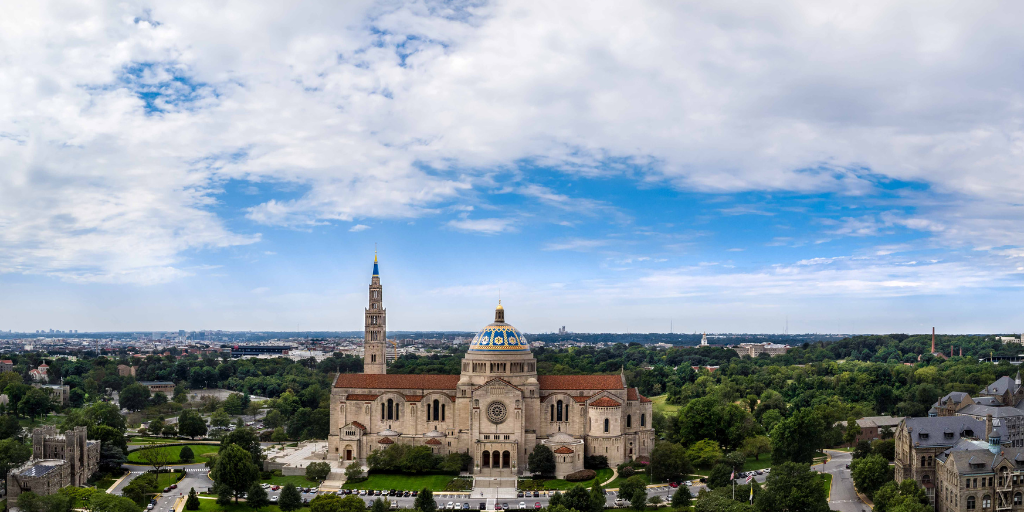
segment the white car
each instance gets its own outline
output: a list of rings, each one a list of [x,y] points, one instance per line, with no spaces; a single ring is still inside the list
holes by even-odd
[[[454,509],[459,510],[463,509],[462,508],[462,504],[460,502],[456,502],[454,505]]]
[[[448,502],[445,507],[445,508],[450,510],[453,509],[454,509],[454,503],[452,502]]]
[[[520,510],[524,510],[527,509],[526,503],[524,502],[520,502],[519,504],[519,508]]]
[[[614,504],[616,507],[620,507],[624,506],[626,502],[624,499],[620,498],[619,498],[615,500],[614,499]]]
[[[270,497],[270,502],[273,503],[277,503],[279,498],[277,495]]]

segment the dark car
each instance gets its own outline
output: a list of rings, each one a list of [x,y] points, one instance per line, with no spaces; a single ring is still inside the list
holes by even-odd
[[[703,477],[699,479],[700,482],[705,484],[707,483],[707,479]]]
[[[524,492],[521,491],[517,493],[517,497],[521,498],[524,497]]]
[[[670,482],[669,485],[672,488],[676,488],[679,486],[678,482]]]
[[[533,491],[532,497],[540,497],[540,492],[538,491]]]
[[[486,510],[486,502],[480,502],[478,506],[478,510]]]
[[[412,491],[412,497],[417,497],[418,495],[418,491]]]
[[[165,492],[166,493],[171,491],[171,488],[170,487],[166,487],[163,492]]]

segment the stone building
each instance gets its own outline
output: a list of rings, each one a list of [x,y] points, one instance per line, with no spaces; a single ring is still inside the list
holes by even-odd
[[[168,381],[139,381],[138,383],[148,388],[151,394],[162,393],[169,397],[173,395],[175,388],[175,383]]]
[[[757,358],[760,354],[765,353],[772,357],[784,354],[791,348],[790,345],[770,343],[742,343],[731,348],[741,357],[746,356]]]
[[[136,367],[123,364],[119,364],[117,367],[118,374],[122,377],[132,376],[132,377],[136,376]]]
[[[7,477],[7,500],[14,500],[23,492],[31,491],[40,495],[52,494],[61,488],[69,486],[83,486],[98,468],[100,456],[100,441],[87,440],[87,427],[79,427],[59,434],[54,426],[50,425],[37,428],[32,431],[32,458],[21,466],[10,471]]]
[[[936,466],[935,459],[962,439],[980,439],[986,434],[986,423],[967,416],[947,416],[941,417],[905,418],[895,433],[895,481],[900,482],[907,479],[914,479],[925,489],[930,501],[934,503],[934,493],[936,477]]]
[[[882,438],[883,430],[890,429],[893,435],[903,419],[902,417],[882,416],[872,416],[858,419],[856,421],[861,430],[856,439],[849,446],[854,446],[861,441],[874,441]],[[845,428],[847,424],[846,420],[837,423]]]
[[[369,306],[364,312],[365,326],[364,365],[367,373],[338,375],[331,394],[331,420],[328,447],[331,458],[343,464],[364,460],[371,451],[396,443],[429,446],[438,456],[454,452],[468,453],[473,458],[472,473],[479,476],[512,477],[525,471],[527,456],[539,442],[555,451],[557,474],[561,476],[583,468],[583,456],[604,455],[612,465],[650,454],[654,441],[651,401],[626,385],[624,375],[537,375],[537,363],[524,336],[505,320],[505,311],[499,302],[494,320],[475,336],[461,365],[461,375],[387,375],[384,363],[386,313],[382,305],[382,292],[376,258],[369,293]]]

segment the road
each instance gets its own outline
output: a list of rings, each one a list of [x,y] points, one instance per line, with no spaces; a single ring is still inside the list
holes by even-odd
[[[187,496],[189,489],[194,488],[199,492],[204,492],[214,485],[208,476],[208,470],[203,463],[183,466],[173,466],[172,469],[185,468],[185,476],[177,484],[177,488],[168,493],[162,493],[158,495],[156,505],[152,511],[156,512],[172,512],[174,503],[181,496]],[[117,485],[111,492],[112,494],[121,495],[124,488],[135,478],[153,468],[149,466],[127,465],[121,466],[130,472],[128,476]]]
[[[453,493],[435,492],[434,497],[439,509],[445,509],[450,501],[453,507],[458,504],[462,507],[468,504],[470,510],[480,510],[480,504],[484,503],[484,510],[495,510],[495,504],[499,507],[503,504],[507,504],[510,509],[519,509],[522,502],[526,509],[535,509],[538,502],[543,508],[548,505],[550,498],[545,490],[540,497],[522,497],[502,499],[472,497],[465,493]],[[648,497],[659,496],[666,501],[670,500],[672,492],[677,491],[667,485],[648,488]],[[391,497],[379,496],[387,499],[393,503],[397,503],[400,508],[407,509],[412,509],[415,498],[411,497]],[[614,501],[619,497],[615,491],[607,491],[606,506],[615,507]],[[363,500],[369,505],[379,497],[369,496],[362,496]],[[691,493],[695,496],[701,486],[695,486]],[[679,486],[680,491],[687,486]]]
[[[828,450],[831,459],[825,464],[823,470],[821,465],[817,465],[813,468],[833,475],[829,505],[832,510],[842,512],[859,512],[870,511],[869,507],[860,500],[855,491],[850,472],[846,467],[852,459],[852,453],[844,452]]]

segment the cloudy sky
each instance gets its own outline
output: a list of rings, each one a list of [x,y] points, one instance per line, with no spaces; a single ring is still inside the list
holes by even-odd
[[[782,332],[834,332],[1013,332],[1024,328],[1024,41],[1019,24],[1024,4],[985,2],[673,2],[455,2],[47,1],[11,3],[0,18],[0,329],[156,329],[360,330],[375,242],[379,251],[390,329],[474,329],[489,321],[500,291],[510,322],[527,331],[669,331]]]

